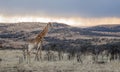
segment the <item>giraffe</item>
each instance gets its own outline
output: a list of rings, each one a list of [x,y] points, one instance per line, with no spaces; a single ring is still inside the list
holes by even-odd
[[[50,22],[48,22],[44,29],[33,39],[31,39],[28,43],[27,53],[27,57],[29,60],[30,62],[30,58],[31,52],[34,48],[38,48],[37,49],[35,57],[35,61],[37,58],[37,60],[41,59],[42,52],[41,54],[42,47],[41,46],[44,38],[48,32],[48,28],[51,27],[52,27],[52,23]],[[40,57],[37,56],[40,55]]]

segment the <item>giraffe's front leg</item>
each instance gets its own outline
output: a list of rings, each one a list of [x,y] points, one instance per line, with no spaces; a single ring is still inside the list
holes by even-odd
[[[35,56],[35,60],[39,61],[42,57],[41,56],[41,43],[39,43],[37,49],[36,55]]]
[[[37,51],[35,55],[35,60],[39,61],[38,53],[39,51],[37,48]]]
[[[37,51],[35,56],[35,60],[40,61],[38,60],[42,59],[42,47],[43,39],[41,39],[41,40],[37,45]]]

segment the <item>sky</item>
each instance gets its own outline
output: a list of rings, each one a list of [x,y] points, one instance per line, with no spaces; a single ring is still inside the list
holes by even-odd
[[[0,0],[0,22],[14,22],[33,21],[38,21],[44,22],[53,21],[70,24],[70,25],[83,26],[89,26],[101,24],[107,24],[105,23],[112,24],[120,23],[120,8],[119,10],[120,4],[120,0]]]

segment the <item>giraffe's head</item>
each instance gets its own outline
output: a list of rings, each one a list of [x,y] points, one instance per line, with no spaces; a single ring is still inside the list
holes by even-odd
[[[49,27],[52,28],[53,28],[53,24],[52,26],[53,23],[52,22],[48,22]]]

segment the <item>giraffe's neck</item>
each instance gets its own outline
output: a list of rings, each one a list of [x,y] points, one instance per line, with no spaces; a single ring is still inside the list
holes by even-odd
[[[35,39],[35,41],[37,44],[41,41],[42,41],[45,36],[48,32],[48,29],[49,25],[47,23],[47,26],[43,29],[41,33],[39,33]]]

